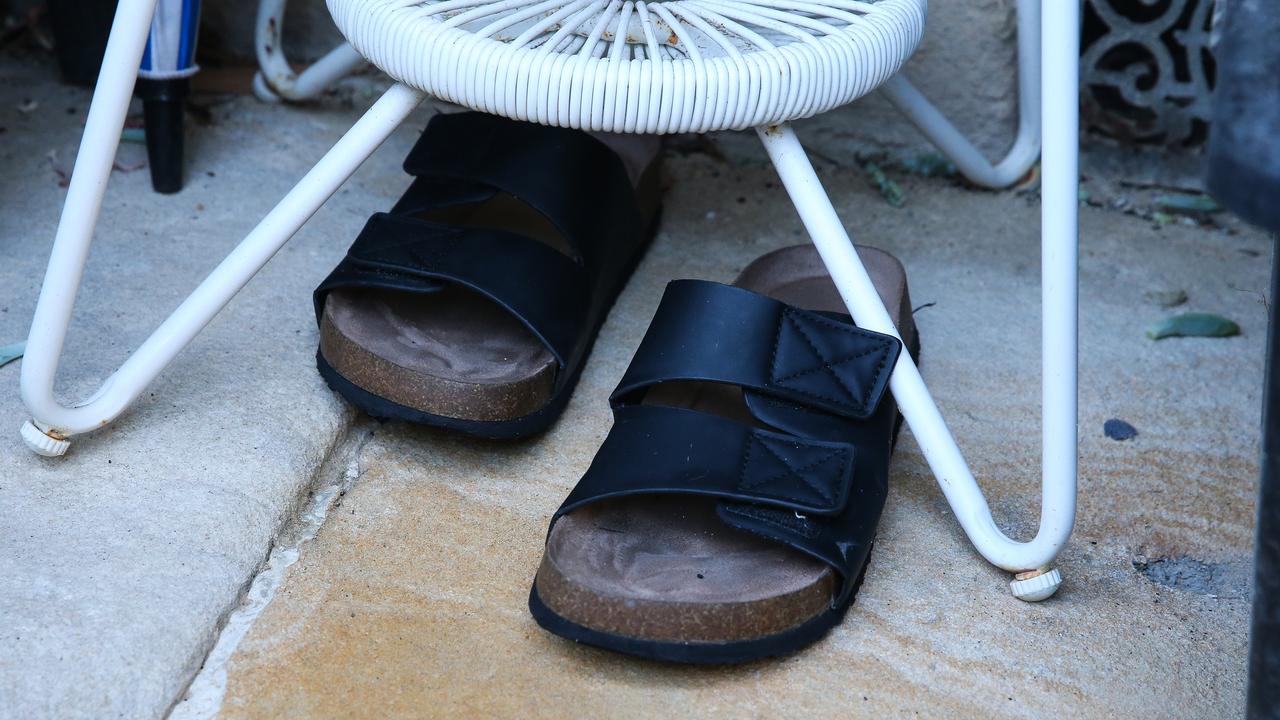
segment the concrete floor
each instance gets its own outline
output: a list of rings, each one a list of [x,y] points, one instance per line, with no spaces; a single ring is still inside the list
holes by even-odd
[[[585,468],[609,426],[606,396],[625,367],[667,280],[681,276],[727,280],[759,253],[804,240],[798,221],[762,157],[736,142],[728,158],[672,153],[664,230],[612,313],[563,421],[543,438],[511,444],[477,443],[407,426],[355,420],[314,375],[309,290],[337,260],[369,212],[387,207],[406,182],[397,169],[428,109],[397,134],[116,426],[79,441],[62,461],[36,460],[18,445],[17,364],[0,369],[0,406],[15,432],[0,436],[0,698],[0,717],[137,717],[222,715],[226,717],[545,716],[788,716],[821,712],[873,716],[1044,717],[1233,717],[1242,714],[1253,506],[1270,247],[1267,237],[1224,220],[1225,228],[1156,223],[1106,207],[1082,207],[1080,513],[1074,538],[1059,561],[1067,583],[1052,601],[1028,606],[1009,597],[1005,576],[970,550],[908,433],[897,452],[874,561],[852,612],[826,640],[792,657],[735,668],[690,669],[639,662],[572,645],[538,630],[523,607],[548,517]],[[907,203],[890,208],[855,164],[817,168],[859,241],[891,250],[907,264],[924,344],[924,373],[1005,529],[1023,539],[1033,534],[1038,501],[1038,206],[1034,194],[974,192],[949,181],[898,174]],[[188,190],[167,199],[148,193],[144,171],[114,174],[64,369],[68,396],[90,390],[350,122],[356,111],[337,106],[303,109],[266,107],[243,97],[210,108],[210,124],[194,129]],[[8,211],[0,215],[0,344],[24,336],[63,194],[46,154],[69,167],[87,99],[19,58],[0,62],[1,185]],[[1142,330],[1166,313],[1146,293],[1181,289],[1191,298],[1184,309],[1223,313],[1242,325],[1240,338],[1149,341]],[[328,509],[312,540],[295,551],[300,510]],[[1105,439],[1101,425],[1121,417],[1140,431],[1130,442]],[[232,615],[231,631],[210,657],[220,626],[238,605],[261,615]]]

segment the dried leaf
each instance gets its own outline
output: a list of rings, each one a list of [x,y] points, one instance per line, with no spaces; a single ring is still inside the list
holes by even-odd
[[[1236,323],[1219,315],[1204,313],[1183,313],[1157,322],[1148,329],[1146,334],[1150,339],[1157,340],[1169,337],[1229,337],[1239,335],[1241,331]]]
[[[57,183],[59,187],[65,188],[69,186],[70,178],[70,173],[59,163],[56,149],[50,151],[45,155],[51,168],[57,177]]]
[[[1154,198],[1155,207],[1162,211],[1168,213],[1191,215],[1205,215],[1219,212],[1223,209],[1214,199],[1207,195],[1161,195]]]
[[[906,159],[901,165],[908,171],[924,177],[948,177],[956,175],[958,171],[955,165],[942,155],[938,153],[926,153]]]
[[[873,162],[866,162],[863,167],[888,204],[894,207],[902,207],[904,203],[904,195],[899,185],[887,176],[881,168]]]
[[[0,346],[0,367],[1,367],[23,356],[25,350],[26,342],[22,341],[16,343]]]

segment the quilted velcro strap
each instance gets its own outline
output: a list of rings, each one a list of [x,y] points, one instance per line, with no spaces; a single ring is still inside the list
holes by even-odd
[[[805,311],[741,288],[698,280],[680,280],[669,284],[648,331],[612,399],[619,406],[638,396],[637,390],[668,380],[689,380],[728,383],[849,418],[864,419],[872,415],[882,399],[902,344],[893,336],[860,329],[845,316]]]
[[[731,420],[686,409],[652,405],[636,405],[617,409],[615,424],[587,472],[557,513],[557,517],[578,507],[607,498],[638,494],[689,494],[709,496],[823,516],[840,514],[847,505],[855,460],[855,448],[850,444],[803,439],[750,427]]]
[[[537,210],[558,228],[589,264],[601,253],[595,251],[604,243],[628,245],[645,227],[626,168],[613,150],[583,131],[526,123],[477,112],[435,115],[405,161],[404,168],[409,174],[432,180],[484,185],[509,194]]]
[[[573,260],[542,243],[502,230],[447,226],[416,219],[380,213],[372,216],[342,262],[314,293],[318,319],[327,293],[338,288],[380,288],[422,293],[438,291],[445,281],[462,285],[483,294],[510,312],[549,348],[563,368],[579,337],[589,304],[590,288],[586,271]]]

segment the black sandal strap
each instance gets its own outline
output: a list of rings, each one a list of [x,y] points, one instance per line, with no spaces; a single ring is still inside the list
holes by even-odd
[[[706,281],[680,280],[670,283],[632,363],[611,398],[616,407],[640,397],[640,391],[656,383],[673,380],[691,380],[727,383],[848,418],[865,419],[875,412],[883,397],[902,344],[895,337],[860,329],[846,317],[801,310],[748,290]]]
[[[846,508],[854,465],[854,447],[846,443],[808,440],[751,427],[724,418],[687,409],[654,405],[637,405],[617,409],[615,423],[587,472],[556,513],[557,517],[583,505],[609,498],[640,494],[686,494],[701,495],[819,515],[837,515]]]
[[[437,292],[446,281],[463,285],[487,296],[520,320],[544,343],[563,368],[578,345],[590,298],[590,286],[587,272],[573,260],[542,243],[502,230],[446,226],[418,219],[381,213],[372,216],[344,259],[315,292],[314,299],[318,321],[328,292],[340,288],[379,288],[421,293]]]
[[[415,215],[438,209],[462,205],[481,203],[494,197],[499,191],[484,184],[464,181],[428,178],[416,178],[392,208],[390,212],[396,215]]]
[[[832,607],[839,606],[854,588],[857,576],[856,569],[862,568],[870,549],[870,542],[860,538],[873,538],[883,500],[859,497],[850,501],[850,511],[836,518],[826,518],[752,504],[721,502],[716,507],[718,518],[728,526],[782,544],[823,562],[833,568],[842,578],[840,589],[832,598]]]
[[[870,456],[864,460],[853,444],[799,438],[741,424],[725,418],[687,409],[652,405],[630,405],[615,410],[615,423],[587,472],[554,515],[551,525],[568,512],[606,499],[645,494],[683,494],[717,498],[716,515],[728,526],[788,546],[830,565],[842,578],[841,590],[833,597],[833,604],[841,603],[854,586],[855,569],[861,567],[870,546],[856,539],[872,536],[887,489],[872,476],[883,471]]]
[[[648,234],[624,163],[610,148],[583,131],[520,122],[481,113],[470,112],[435,116],[404,162],[405,171],[420,178],[483,185],[508,193],[534,208],[552,222],[583,258],[588,267],[603,269],[610,258],[629,256],[626,250]]]

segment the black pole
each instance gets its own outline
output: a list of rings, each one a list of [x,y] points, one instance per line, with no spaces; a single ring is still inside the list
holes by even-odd
[[[1280,233],[1280,41],[1280,4],[1270,0],[1234,0],[1226,5],[1216,55],[1218,75],[1214,99],[1208,159],[1207,183],[1211,192],[1227,207],[1251,222]],[[1255,579],[1248,666],[1247,716],[1253,720],[1280,719],[1280,364],[1280,329],[1276,327],[1274,306],[1280,299],[1280,238],[1274,245],[1262,431],[1262,451],[1256,526]]]
[[[1274,304],[1280,296],[1280,241],[1274,245],[1271,296],[1272,309],[1270,321],[1264,403],[1262,468],[1257,511],[1254,603],[1250,637],[1248,703],[1248,718],[1280,718],[1280,364],[1280,334],[1275,323]]]
[[[160,80],[139,78],[134,92],[143,102],[145,134],[152,185],[156,192],[169,194],[181,191],[183,184],[184,148],[184,120],[186,99],[190,92],[190,81],[186,78]]]

